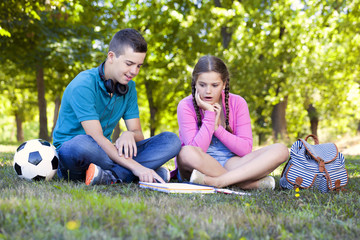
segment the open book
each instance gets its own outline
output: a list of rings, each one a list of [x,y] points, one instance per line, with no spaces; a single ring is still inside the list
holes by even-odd
[[[246,195],[251,195],[250,193],[244,192],[234,191],[229,189],[217,188],[210,186],[203,185],[199,185],[187,183],[153,183],[139,182],[139,186],[142,188],[145,188],[158,191],[169,193],[223,193],[227,194]]]
[[[153,183],[139,182],[140,186],[140,187],[168,193],[215,193],[215,188],[208,186],[196,185],[184,183]]]

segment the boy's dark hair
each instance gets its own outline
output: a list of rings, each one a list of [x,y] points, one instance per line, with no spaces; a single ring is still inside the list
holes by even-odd
[[[131,47],[134,51],[135,52],[146,53],[147,51],[147,43],[141,34],[137,31],[134,29],[128,28],[119,31],[115,34],[110,42],[109,47],[109,51],[111,51],[115,53],[116,57],[120,55],[124,54],[125,48],[127,47]]]

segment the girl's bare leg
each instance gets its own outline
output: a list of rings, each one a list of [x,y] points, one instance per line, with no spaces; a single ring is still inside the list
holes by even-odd
[[[258,188],[258,180],[266,176],[288,159],[289,153],[288,149],[285,145],[277,143],[263,148],[253,152],[241,158],[239,157],[234,157],[229,160],[224,166],[227,172],[217,176],[213,176],[206,174],[208,173],[202,172],[206,175],[204,178],[205,184],[206,184],[218,187],[222,187],[231,185],[236,184],[241,187],[245,189],[254,189]],[[196,168],[198,170],[201,172],[201,170]]]
[[[208,154],[204,152],[201,148],[192,146],[183,146],[177,158],[177,162],[179,170],[181,175],[183,179],[189,180],[192,172],[195,169],[208,176],[215,177],[219,176],[226,173],[227,171],[219,162]]]

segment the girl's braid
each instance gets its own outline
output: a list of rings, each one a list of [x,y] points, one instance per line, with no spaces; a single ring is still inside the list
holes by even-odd
[[[228,102],[229,94],[229,77],[226,81],[225,92],[225,101],[226,115],[225,119],[226,129],[228,131],[231,133],[233,133],[233,132],[229,124],[229,100]]]
[[[197,118],[197,125],[200,130],[201,124],[202,126],[201,116],[200,112],[199,107],[197,104],[195,96],[196,90],[195,86],[196,82],[197,81],[192,81],[192,88],[193,104],[196,112]]]

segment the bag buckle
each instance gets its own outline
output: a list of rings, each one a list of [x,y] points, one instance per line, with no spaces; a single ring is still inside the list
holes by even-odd
[[[295,180],[294,189],[299,188],[300,188],[303,181],[304,180],[300,177],[297,177]]]

